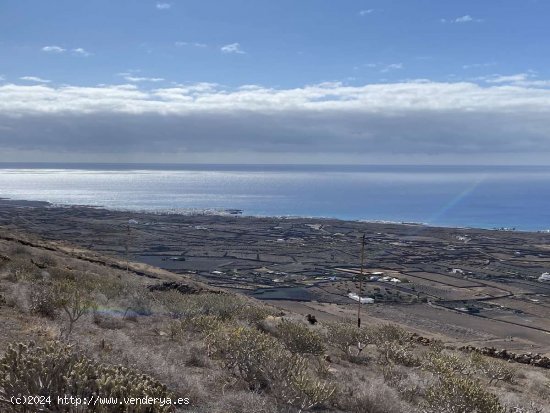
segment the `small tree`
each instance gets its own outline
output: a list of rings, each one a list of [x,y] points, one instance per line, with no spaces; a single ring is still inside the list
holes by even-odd
[[[57,289],[56,293],[58,306],[65,312],[68,318],[68,324],[67,328],[64,332],[66,338],[68,338],[72,332],[75,323],[86,313],[95,308],[95,304],[86,287],[78,285],[75,281],[69,280],[65,280],[57,284]]]

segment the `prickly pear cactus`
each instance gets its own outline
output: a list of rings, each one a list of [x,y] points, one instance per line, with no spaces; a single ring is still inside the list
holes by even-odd
[[[98,363],[75,350],[72,346],[58,342],[51,342],[41,347],[31,343],[27,345],[21,343],[9,346],[5,354],[0,360],[0,412],[52,412],[75,413],[85,412],[104,413],[167,413],[173,411],[173,406],[156,403],[143,404],[137,403],[126,403],[129,398],[142,398],[146,397],[175,400],[164,385],[153,378],[122,366],[112,366]],[[50,401],[45,405],[13,405],[10,398],[21,396],[42,396]],[[67,403],[59,403],[58,397],[72,396],[88,403],[78,405]]]

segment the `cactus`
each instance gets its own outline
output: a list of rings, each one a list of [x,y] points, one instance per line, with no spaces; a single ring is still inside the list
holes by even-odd
[[[148,397],[166,398],[171,396],[163,384],[148,376],[122,366],[112,366],[98,363],[75,350],[72,346],[58,342],[51,342],[42,347],[37,346],[33,343],[10,345],[0,361],[0,411],[5,412],[32,412],[45,411],[69,413],[80,411],[99,413],[113,412],[118,413],[167,413],[173,411],[171,406],[149,405],[131,405],[119,404],[115,405],[99,404],[79,410],[74,405],[58,404],[57,397],[73,396],[89,400],[93,396],[105,398],[115,397],[119,399],[133,397],[137,398]],[[13,406],[9,401],[11,397],[22,395],[51,396],[50,406]]]

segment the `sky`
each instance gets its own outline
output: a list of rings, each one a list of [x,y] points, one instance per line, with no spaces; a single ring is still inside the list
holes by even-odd
[[[550,2],[545,0],[274,0],[139,0],[50,1],[36,0],[0,0],[0,161],[126,162],[416,164],[550,164],[550,24]]]

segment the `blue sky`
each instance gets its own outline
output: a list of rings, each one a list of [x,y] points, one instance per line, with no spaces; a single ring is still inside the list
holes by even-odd
[[[544,77],[549,69],[550,3],[545,1],[514,0],[470,1],[403,0],[399,1],[321,1],[317,0],[181,1],[41,1],[2,1],[0,19],[0,73],[10,81],[25,76],[34,76],[60,83],[87,85],[121,82],[118,73],[134,72],[135,77],[164,78],[167,82],[214,82],[235,86],[252,83],[285,88],[336,80],[354,84],[421,78],[444,81],[484,76],[492,74],[516,74],[532,70]],[[243,53],[222,53],[221,48],[238,42]],[[42,51],[46,46],[56,46],[68,50],[62,53]],[[92,55],[86,57],[70,51],[80,48]]]
[[[532,110],[507,129],[517,134],[527,120],[535,126],[523,142],[510,145],[509,152],[525,151],[527,163],[550,150],[548,126],[538,114],[548,109],[550,16],[550,2],[541,0],[494,0],[478,1],[424,0],[332,1],[324,0],[128,1],[73,1],[5,0],[0,3],[0,89],[5,102],[0,112],[5,118],[0,125],[0,146],[4,143],[4,152],[30,159],[43,149],[41,142],[56,139],[39,137],[48,121],[57,135],[71,133],[83,122],[93,122],[83,114],[111,116],[109,129],[100,133],[126,136],[134,132],[115,120],[118,115],[128,116],[132,105],[136,106],[131,123],[149,116],[164,118],[155,128],[181,151],[172,161],[196,159],[189,155],[200,152],[199,160],[226,159],[227,150],[215,155],[206,147],[194,148],[194,141],[220,132],[203,127],[199,132],[185,136],[171,128],[185,117],[184,127],[206,121],[201,117],[189,121],[190,113],[217,112],[207,122],[249,112],[294,126],[268,139],[265,152],[255,141],[263,136],[260,125],[253,124],[234,132],[251,134],[239,151],[253,157],[262,152],[297,155],[300,161],[300,141],[312,140],[310,104],[321,101],[341,102],[351,99],[362,101],[352,108],[323,106],[325,121],[348,109],[349,115],[363,110],[370,120],[351,131],[348,117],[330,124],[332,139],[343,136],[341,161],[361,162],[350,155],[358,151],[394,154],[401,150],[379,144],[395,138],[395,145],[410,145],[410,153],[448,161],[455,155],[451,149],[462,136],[451,127],[463,121],[469,107],[476,106],[469,138],[500,134],[498,115],[526,105]],[[430,130],[439,140],[431,145],[423,141],[429,131],[418,126],[418,137],[410,136],[410,127],[425,123],[413,117],[419,113],[403,112],[402,100],[409,102],[409,110],[418,99],[425,120],[439,107],[458,116],[436,119]],[[507,159],[491,137],[482,145],[469,140],[458,152],[463,153],[485,151],[492,142],[496,161]],[[406,131],[381,128],[383,120],[373,115],[383,109],[388,113],[398,111]],[[145,144],[127,139],[112,147],[113,153],[127,154],[142,151]],[[233,102],[251,101],[254,106],[231,108],[217,99],[215,107],[202,105],[236,91],[247,91],[233,96]],[[63,140],[58,147],[80,160],[78,139],[90,140],[76,135],[71,144]],[[296,99],[283,117],[273,119],[276,103],[285,98]],[[314,149],[321,161],[338,146],[337,140]],[[22,116],[37,122],[35,132],[13,120]],[[367,98],[381,99],[388,92],[394,105],[381,107]],[[510,104],[498,113],[491,112],[495,102],[502,103],[502,99]],[[357,134],[365,136],[369,144],[352,145]],[[176,106],[191,97],[194,105]],[[397,85],[414,84],[414,92]],[[362,89],[376,84],[387,89]],[[72,110],[70,121],[60,117]],[[80,99],[64,106],[77,93]],[[103,156],[91,147],[85,152]],[[174,120],[166,124],[166,111]],[[297,141],[289,143],[294,130]],[[322,92],[310,88],[321,84]],[[54,100],[62,105],[47,106]],[[486,106],[477,107],[481,99]]]

